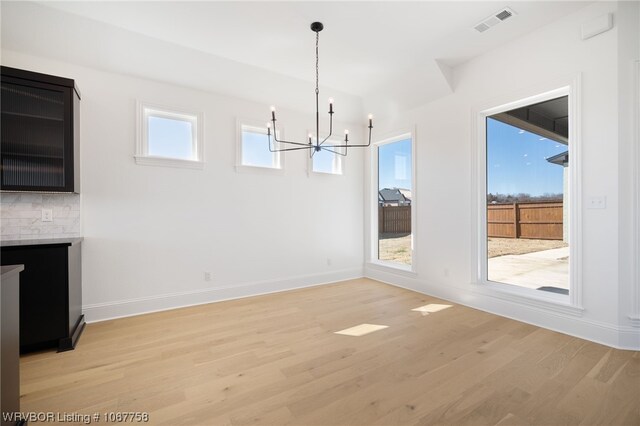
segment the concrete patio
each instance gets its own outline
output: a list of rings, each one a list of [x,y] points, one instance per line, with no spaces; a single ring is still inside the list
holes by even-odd
[[[517,285],[523,287],[537,289],[544,287],[553,287],[569,291],[569,247],[558,248],[519,255],[510,255],[500,256],[488,259],[488,279],[492,281]]]

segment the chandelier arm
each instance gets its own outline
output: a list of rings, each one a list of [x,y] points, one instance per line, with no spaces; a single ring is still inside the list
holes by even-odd
[[[292,151],[308,149],[315,150],[315,147],[313,146],[304,146],[306,147],[302,147],[286,148],[276,149],[270,152],[281,152]]]
[[[333,147],[340,148],[362,147],[369,147],[371,144],[371,132],[372,126],[369,126],[369,130],[368,143],[366,144],[354,144],[350,145],[346,144],[342,145],[333,145]]]
[[[321,149],[338,155],[345,156],[346,156],[346,153],[342,153],[335,150],[329,149],[331,148],[322,147]]]
[[[279,140],[274,136],[274,141],[278,143],[285,144],[291,144],[296,145],[303,146],[307,148],[309,147],[308,144],[304,143],[289,141],[283,140]],[[269,142],[270,140],[270,135],[269,137]]]
[[[282,152],[293,151],[309,149],[310,148],[299,147],[297,148],[292,148],[280,149],[273,151],[276,152]]]
[[[309,148],[309,144],[307,143],[294,142],[290,141],[280,140],[282,141],[275,141],[282,144],[290,144],[294,145],[303,146],[307,148]]]
[[[274,130],[273,137],[275,142],[280,143],[298,145],[307,147],[308,145],[309,144],[303,143],[290,141],[282,140],[278,140],[277,135],[277,133],[275,129],[275,120],[272,120],[274,124],[274,126],[273,124]],[[270,142],[270,134],[268,134],[269,140],[269,144]],[[271,151],[274,152],[276,151]]]
[[[371,145],[369,144],[356,144],[350,145],[345,144],[341,145],[331,145],[335,148],[345,148],[362,147],[368,147]]]
[[[269,151],[273,153],[274,152],[276,152],[272,149],[271,144],[272,146],[271,141],[271,137],[269,133],[268,135],[268,147]]]
[[[321,146],[322,145],[332,136],[332,119],[333,113],[331,112],[329,113],[330,117],[330,130],[329,135],[325,138],[323,140],[319,145]]]

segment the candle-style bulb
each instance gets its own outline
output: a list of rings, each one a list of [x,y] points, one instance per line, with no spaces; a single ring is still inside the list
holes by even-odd
[[[373,116],[374,115],[370,113],[369,115],[368,113],[368,119],[371,120],[372,120]]]
[[[334,101],[333,98],[329,98],[329,112],[331,115],[334,111],[333,110],[333,105]]]
[[[275,106],[271,106],[271,109],[272,121],[275,121]]]
[[[271,111],[274,112],[275,112],[275,108],[276,110],[275,106],[272,105],[270,108]]]
[[[344,132],[346,136],[347,135],[349,134],[349,130],[347,129],[346,128]]]
[[[328,104],[332,104],[334,103],[334,99],[330,97],[328,101],[330,103]]]
[[[267,128],[271,129],[269,128],[271,128],[271,123],[269,122],[266,123]]]

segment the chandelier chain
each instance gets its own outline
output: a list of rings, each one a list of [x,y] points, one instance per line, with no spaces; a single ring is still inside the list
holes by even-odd
[[[319,41],[319,32],[316,32],[316,86],[315,93],[318,94],[319,92]]]

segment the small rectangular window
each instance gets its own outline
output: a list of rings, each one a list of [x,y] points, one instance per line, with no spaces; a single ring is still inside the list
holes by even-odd
[[[313,156],[310,157],[310,170],[316,173],[339,175],[343,174],[343,155],[340,155],[344,152],[344,148],[334,148],[333,145],[340,145],[341,141],[326,140],[322,146],[328,148],[313,152]],[[313,138],[311,143],[315,144],[315,138]]]
[[[150,165],[159,165],[194,168],[202,168],[203,162],[203,138],[202,131],[203,113],[193,113],[155,106],[139,102],[138,107],[138,139],[135,159],[137,164]]]
[[[280,152],[272,152],[276,147],[277,143],[274,140],[273,133],[269,142],[266,126],[250,124],[245,124],[239,121],[238,128],[239,137],[238,144],[238,155],[237,162],[238,168],[249,167],[258,169],[273,170],[281,170],[283,167],[283,158]],[[279,138],[282,132],[277,132]]]

